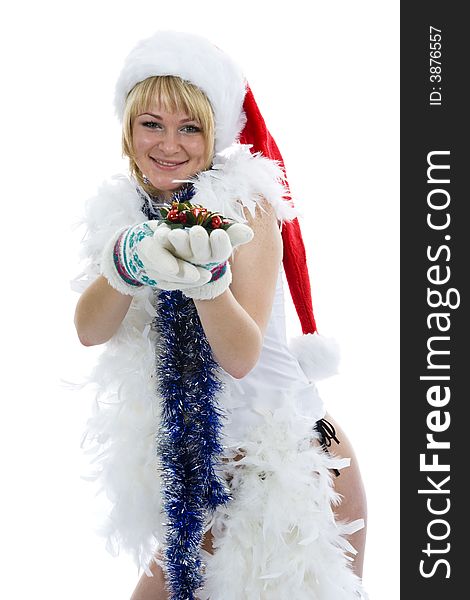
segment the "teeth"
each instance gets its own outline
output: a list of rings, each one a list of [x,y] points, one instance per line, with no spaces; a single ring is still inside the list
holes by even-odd
[[[176,166],[181,163],[171,163],[159,160],[154,159],[157,164],[161,164],[163,166]]]

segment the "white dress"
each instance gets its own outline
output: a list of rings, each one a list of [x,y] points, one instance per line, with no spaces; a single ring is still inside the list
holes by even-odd
[[[205,586],[197,593],[200,600],[349,600],[364,597],[360,580],[353,574],[347,552],[355,552],[343,536],[360,528],[362,523],[336,524],[332,507],[340,501],[332,486],[332,469],[341,469],[349,464],[348,458],[335,458],[313,443],[315,423],[325,415],[325,409],[314,384],[310,382],[288,347],[286,340],[282,266],[279,273],[273,307],[258,364],[245,378],[236,380],[220,369],[224,386],[219,401],[226,414],[222,440],[224,448],[220,469],[231,490],[233,499],[207,518],[207,530],[212,530],[214,554],[202,553],[205,570]],[[155,377],[155,342],[158,334],[152,326],[155,314],[153,290],[145,288],[133,298],[131,306],[118,331],[106,345],[89,379],[97,391],[93,414],[89,420],[84,445],[93,458],[94,476],[112,504],[104,530],[111,553],[123,549],[130,553],[140,567],[147,569],[164,534],[160,481],[155,443],[160,416],[160,405]],[[82,276],[77,278],[75,288],[80,291],[99,274],[101,254],[112,235],[122,227],[143,221],[142,200],[136,192],[134,184],[124,177],[120,176],[102,186],[97,195],[88,203],[84,220],[87,228],[81,251],[86,263]],[[232,218],[237,207],[221,201],[219,211]],[[201,182],[206,206],[212,210],[207,182]],[[241,204],[255,206],[252,191],[246,190],[247,200],[241,194]],[[268,185],[260,192],[276,206],[274,195]],[[249,178],[245,164],[241,173],[245,184]],[[222,169],[217,171],[217,186],[221,181]],[[282,188],[277,199],[282,204]]]
[[[242,445],[248,432],[263,423],[266,417],[283,408],[304,416],[314,423],[325,416],[324,405],[313,382],[309,382],[298,361],[290,351],[286,334],[284,286],[284,271],[281,263],[277,281],[272,310],[263,341],[263,345],[259,361],[249,374],[239,381],[225,373],[227,391],[223,398],[228,414],[225,427],[226,444],[231,446]]]

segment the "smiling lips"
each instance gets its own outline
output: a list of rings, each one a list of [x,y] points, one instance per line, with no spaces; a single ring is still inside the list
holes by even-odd
[[[151,159],[159,169],[172,171],[170,170],[175,170],[179,167],[183,165],[188,161],[175,162],[165,161],[151,157],[150,156]]]

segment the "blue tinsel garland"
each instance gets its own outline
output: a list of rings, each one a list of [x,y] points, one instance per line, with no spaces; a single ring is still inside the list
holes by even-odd
[[[214,359],[193,301],[178,291],[159,291],[157,302],[157,314],[154,325],[159,331],[157,354],[157,374],[162,402],[162,417],[157,442],[157,449],[160,462],[164,508],[167,516],[165,556],[171,600],[194,600],[194,592],[204,584],[200,551],[208,512],[231,499],[227,488],[217,473],[217,460],[222,450],[220,442],[223,414],[217,404],[217,397],[221,390],[221,383],[217,377],[218,365]],[[193,195],[190,188],[186,193],[177,195],[178,200],[184,201]]]

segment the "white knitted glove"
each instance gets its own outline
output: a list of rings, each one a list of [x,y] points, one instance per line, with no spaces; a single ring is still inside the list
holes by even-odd
[[[210,281],[183,289],[183,293],[187,296],[194,299],[213,299],[225,291],[230,284],[232,279],[230,266],[228,260],[232,253],[234,248],[242,244],[247,243],[253,238],[253,230],[247,225],[240,223],[235,223],[225,230],[221,229],[214,230],[209,234],[207,230],[198,224],[190,228],[180,228],[172,229],[163,223],[155,233],[162,246],[174,255],[200,268],[206,269],[211,275]]]
[[[120,230],[114,235],[105,248],[102,256],[101,267],[101,274],[105,276],[113,287],[123,294],[134,295],[145,286],[168,290],[192,288],[203,285],[211,280],[212,274],[206,268],[192,264],[175,256],[166,248],[162,244],[156,233],[160,227],[165,226],[158,221],[147,221]]]
[[[197,225],[187,228],[180,228],[172,229],[163,222],[155,233],[162,246],[168,250],[175,256],[196,265],[203,265],[207,263],[222,262],[229,258],[234,248],[250,241],[253,237],[253,230],[247,225],[240,223],[235,223],[226,229],[215,229],[209,234],[204,227]]]

